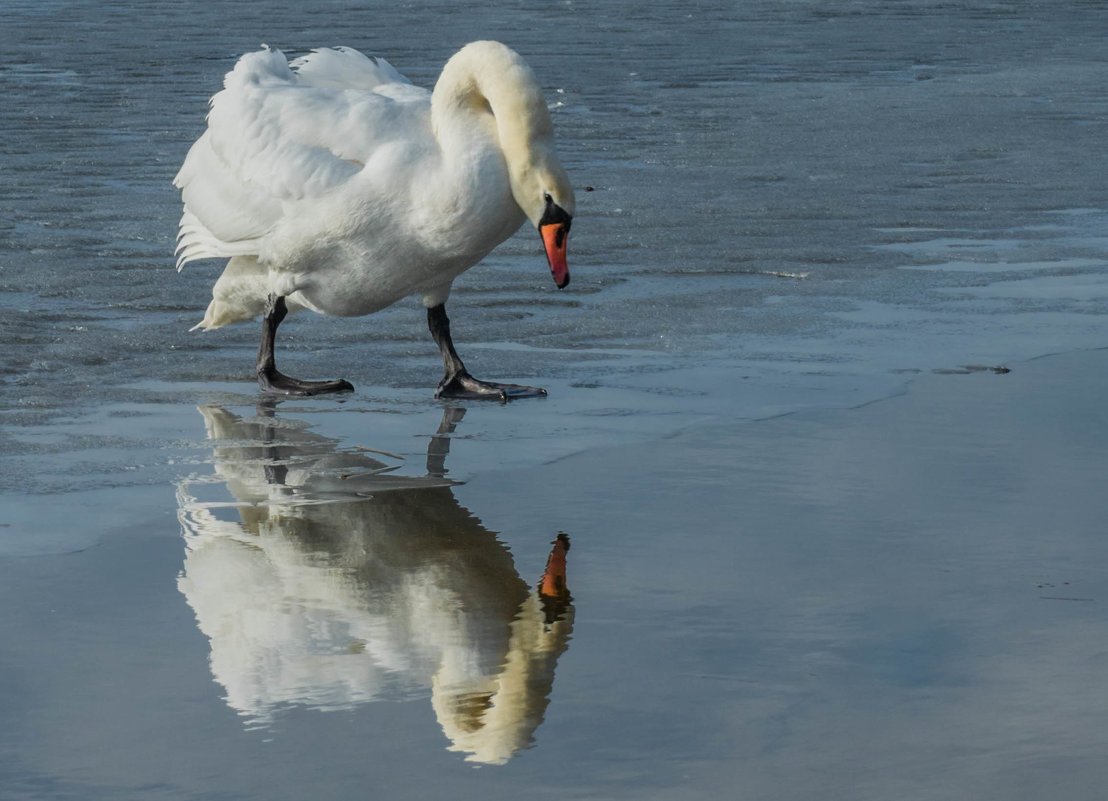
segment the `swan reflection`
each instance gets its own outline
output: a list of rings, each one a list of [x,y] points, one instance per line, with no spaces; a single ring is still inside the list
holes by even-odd
[[[453,749],[475,762],[501,764],[530,743],[547,705],[558,657],[567,648],[574,613],[564,577],[568,537],[558,534],[539,583],[532,589],[520,576],[506,547],[455,499],[444,465],[450,434],[465,411],[449,408],[428,452],[428,475],[420,477],[392,475],[388,465],[365,452],[338,450],[338,443],[264,409],[251,420],[210,405],[201,409],[213,448],[216,477],[187,482],[179,489],[180,515],[188,548],[178,585],[210,642],[212,675],[226,690],[226,702],[255,725],[267,725],[280,708],[295,704],[323,710],[346,708],[373,700],[430,694],[435,714]],[[228,488],[231,503],[201,503],[192,495],[213,482]]]

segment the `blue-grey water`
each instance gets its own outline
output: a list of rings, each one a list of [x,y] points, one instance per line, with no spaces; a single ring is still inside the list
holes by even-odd
[[[808,799],[1101,798],[1107,774],[1105,500],[1108,313],[1107,7],[1100,3],[905,2],[445,3],[6,0],[0,35],[0,741],[2,799],[707,798]],[[348,378],[358,390],[347,398],[264,403],[252,383],[256,325],[193,334],[220,265],[172,266],[179,202],[170,180],[203,126],[207,100],[238,56],[265,43],[293,53],[342,43],[381,56],[427,87],[456,48],[478,38],[501,39],[525,55],[546,89],[562,157],[578,192],[567,290],[552,286],[537,235],[526,228],[457,282],[449,305],[457,347],[476,375],[546,385],[549,398],[508,404],[442,404],[431,397],[442,367],[416,300],[354,321],[299,315],[281,327],[282,365],[295,375]],[[558,533],[571,544],[560,586]]]

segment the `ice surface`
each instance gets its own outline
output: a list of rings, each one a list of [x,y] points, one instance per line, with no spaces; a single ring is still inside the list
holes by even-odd
[[[981,383],[966,401],[1003,405],[997,368],[1060,352],[1070,381],[1083,377],[1079,350],[1104,347],[1108,307],[1104,49],[1108,12],[1098,4],[805,2],[404,4],[11,0],[0,36],[0,564],[7,572],[7,650],[0,660],[5,714],[0,785],[12,798],[289,797],[404,797],[416,776],[420,797],[560,797],[565,765],[577,765],[581,797],[718,797],[739,787],[758,797],[828,797],[795,777],[836,772],[841,798],[950,797],[933,772],[956,761],[958,792],[972,798],[1029,798],[1104,786],[1089,752],[1103,752],[1095,609],[1033,607],[1034,632],[1021,628],[1023,580],[1062,583],[1068,570],[1092,585],[1099,552],[1087,528],[1099,510],[1086,484],[1068,501],[1049,460],[1066,459],[1068,478],[1101,465],[1073,431],[1104,429],[1096,408],[1060,384],[1054,396],[1079,405],[1057,409],[1032,392],[1003,436],[1037,422],[1051,454],[967,434],[964,453],[941,426],[961,408],[936,402],[936,436],[877,414],[875,427],[830,413],[902,394],[915,378]],[[469,406],[453,433],[441,435],[444,406],[431,397],[442,368],[418,302],[408,301],[363,320],[296,316],[281,328],[281,365],[307,378],[347,377],[358,390],[345,398],[261,404],[252,379],[257,325],[193,334],[221,265],[197,262],[176,274],[172,250],[181,203],[170,181],[203,125],[208,99],[239,55],[265,42],[293,54],[340,43],[383,56],[418,84],[431,85],[449,54],[476,38],[500,38],[524,54],[548,92],[560,151],[578,194],[567,291],[553,288],[536,233],[526,228],[457,282],[449,307],[457,347],[475,374],[547,386],[546,400]],[[287,729],[245,734],[211,679],[208,643],[174,582],[184,568],[177,488],[196,487],[227,524],[247,530],[200,411],[217,407],[245,421],[267,415],[331,443],[336,461],[385,450],[404,481],[426,476],[429,452],[447,440],[455,503],[511,548],[524,581],[534,581],[559,527],[573,528],[579,614],[538,747],[496,778],[455,772],[428,706],[378,704],[317,719],[287,708]],[[865,697],[920,714],[902,729],[877,709],[844,708]],[[881,535],[907,527],[969,561]],[[886,608],[884,574],[917,583],[898,607]],[[1011,556],[990,518],[1018,530],[1025,550]],[[812,426],[741,425],[808,411]],[[863,492],[867,470],[900,498]],[[1026,484],[1052,499],[1040,508],[1017,488]],[[843,737],[840,720],[881,737]],[[1058,704],[1022,701],[1050,687]],[[923,561],[901,565],[892,541]],[[1008,725],[1020,743],[985,737]],[[851,765],[874,781],[850,788]],[[301,766],[327,764],[323,784]],[[941,743],[936,732],[982,733]],[[1001,719],[1017,697],[1020,720]]]

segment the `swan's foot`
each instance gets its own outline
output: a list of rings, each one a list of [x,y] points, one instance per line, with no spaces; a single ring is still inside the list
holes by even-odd
[[[290,377],[276,370],[258,370],[258,380],[261,391],[267,394],[302,397],[337,392],[353,391],[354,387],[348,381],[341,379],[321,381],[304,381]]]
[[[429,329],[443,357],[445,376],[439,384],[435,394],[435,398],[464,399],[490,399],[504,403],[512,399],[531,397],[544,397],[548,394],[545,389],[523,385],[494,383],[482,381],[474,378],[469,374],[454,348],[451,337],[449,323],[443,303],[427,309]]]
[[[513,399],[533,397],[544,397],[548,394],[545,389],[523,385],[486,382],[474,378],[467,372],[461,371],[447,376],[441,381],[435,394],[435,398],[464,399],[483,399],[496,400],[503,403]]]

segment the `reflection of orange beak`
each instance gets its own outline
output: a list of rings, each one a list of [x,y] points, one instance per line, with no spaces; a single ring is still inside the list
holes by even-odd
[[[550,599],[565,600],[568,596],[568,591],[566,585],[566,553],[569,548],[569,539],[567,535],[560,532],[553,543],[554,547],[549,555],[546,567],[539,586],[540,593],[545,597]]]
[[[540,226],[540,233],[544,242],[549,263],[556,284],[560,289],[568,285],[570,278],[566,258],[566,249],[568,234],[568,226],[564,223],[553,223]]]

